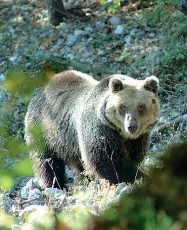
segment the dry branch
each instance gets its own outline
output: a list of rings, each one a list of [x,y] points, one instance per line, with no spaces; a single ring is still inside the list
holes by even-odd
[[[165,128],[171,125],[173,125],[180,122],[187,122],[187,114],[184,115],[173,120],[159,126],[154,129],[153,132],[154,133],[164,129]]]

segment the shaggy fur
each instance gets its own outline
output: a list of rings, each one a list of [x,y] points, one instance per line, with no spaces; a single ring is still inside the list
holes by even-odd
[[[137,170],[137,166],[142,160],[149,146],[149,140],[150,132],[159,118],[159,104],[157,96],[158,83],[158,79],[154,76],[141,80],[136,80],[124,75],[112,75],[101,80],[100,82],[95,80],[90,76],[77,71],[68,71],[57,74],[53,77],[50,83],[37,94],[32,100],[29,106],[25,121],[25,138],[28,145],[33,145],[34,139],[31,130],[33,124],[40,125],[45,143],[45,147],[41,148],[37,146],[31,148],[30,156],[33,160],[34,171],[39,178],[43,187],[56,187],[63,188],[65,183],[65,164],[69,164],[82,172],[84,168],[91,173],[108,180],[114,184],[121,182],[133,182],[135,178]]]

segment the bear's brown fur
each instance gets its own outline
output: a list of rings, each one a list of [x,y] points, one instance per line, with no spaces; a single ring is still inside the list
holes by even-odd
[[[90,76],[77,71],[67,71],[55,75],[51,80],[49,84],[45,87],[31,100],[25,120],[25,137],[28,145],[33,144],[33,136],[31,130],[33,124],[40,125],[45,141],[45,148],[42,149],[37,147],[31,149],[30,155],[33,160],[34,171],[39,178],[42,186],[47,187],[52,186],[62,188],[65,183],[65,164],[69,164],[81,171],[85,169],[115,184],[119,182],[132,182],[135,178],[137,170],[137,166],[142,160],[149,146],[149,141],[150,133],[159,118],[159,104],[157,95],[158,85],[158,79],[153,76],[149,77],[144,80],[136,80],[124,75],[114,75],[104,78],[100,81],[96,81]]]

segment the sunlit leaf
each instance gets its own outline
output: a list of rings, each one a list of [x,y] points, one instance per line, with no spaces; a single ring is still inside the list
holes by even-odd
[[[11,228],[12,226],[15,222],[13,218],[13,217],[10,216],[6,214],[0,210],[0,229]]]
[[[0,170],[0,188],[3,190],[8,190],[12,188],[14,184],[14,181],[11,175],[9,174],[11,173],[5,170]]]
[[[17,176],[32,176],[33,174],[31,160],[29,159],[25,159],[23,160],[22,160],[15,165],[15,171]]]
[[[50,78],[53,74],[51,71],[44,73],[38,73],[36,74],[32,77],[30,77],[24,73],[19,71],[12,71],[8,72],[6,79],[3,84],[3,85],[9,92],[14,93],[12,94],[18,93],[25,96],[29,95],[36,87],[40,87],[46,84]]]

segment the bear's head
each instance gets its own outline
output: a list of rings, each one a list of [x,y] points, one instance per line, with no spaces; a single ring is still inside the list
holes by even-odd
[[[159,119],[160,109],[157,93],[158,89],[159,80],[154,76],[147,77],[145,80],[136,80],[127,76],[123,75],[113,75],[108,78],[108,87],[105,99],[105,106],[104,106],[106,122],[108,122],[119,129],[123,136],[129,138],[134,139],[145,133],[150,132]]]

